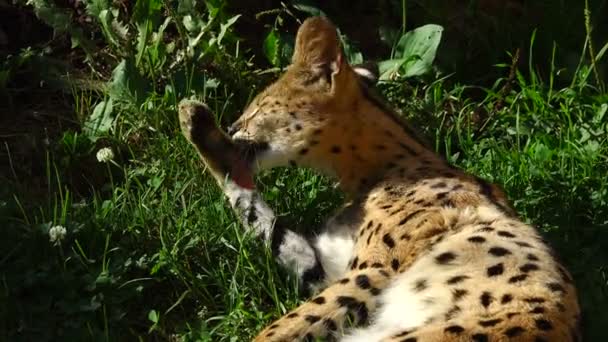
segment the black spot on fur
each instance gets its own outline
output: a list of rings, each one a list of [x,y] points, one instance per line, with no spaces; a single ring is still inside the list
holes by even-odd
[[[501,303],[504,304],[506,304],[512,301],[513,297],[511,294],[504,294],[501,299]]]
[[[526,274],[521,274],[519,275],[514,276],[510,278],[509,278],[508,282],[511,283],[515,283],[523,281],[527,279],[528,275]]]
[[[321,305],[326,303],[326,301],[324,297],[322,296],[321,296],[314,298],[312,301],[313,303]]]
[[[456,255],[452,252],[445,252],[435,257],[435,261],[439,264],[442,265],[446,265],[448,264],[456,258]]]
[[[400,221],[399,221],[398,225],[403,225],[413,218],[413,217],[422,212],[426,210],[423,209],[419,209],[409,214]]]
[[[546,331],[553,329],[553,327],[552,323],[545,319],[536,319],[535,322],[536,327],[541,330]]]
[[[399,143],[400,147],[407,151],[410,155],[414,156],[418,156],[418,153],[410,147],[402,143]]]
[[[332,152],[330,153],[339,154],[341,152],[341,148],[338,146],[332,146],[330,151]]]
[[[494,299],[490,293],[488,292],[483,292],[481,296],[480,297],[480,304],[486,308],[492,303]]]
[[[515,242],[518,246],[528,248],[532,248],[532,244],[531,246],[529,243],[522,241],[517,241]]]
[[[301,149],[299,152],[298,151],[299,155],[303,155],[307,154],[309,150],[307,149],[309,148],[305,148]]]
[[[346,307],[350,311],[356,314],[359,318],[359,322],[366,322],[369,316],[369,312],[364,302],[360,302],[353,297],[347,296],[339,296],[336,300],[337,304],[342,307]]]
[[[488,342],[488,337],[486,334],[478,333],[473,335],[472,336],[472,341],[477,342]]]
[[[301,131],[302,127],[300,124],[296,124],[295,123],[294,128],[299,131],[300,129]]]
[[[468,294],[468,291],[464,289],[454,289],[452,292],[454,302],[455,301],[459,300]]]
[[[382,239],[384,243],[387,247],[391,249],[395,247],[395,242],[391,236],[388,233],[384,235]]]
[[[541,314],[545,312],[545,309],[542,307],[535,307],[535,308],[529,311],[529,313],[536,314]]]
[[[408,233],[403,233],[400,238],[400,240],[404,240],[408,241],[411,240],[411,235]]]
[[[358,270],[362,270],[367,268],[368,266],[367,262],[364,262],[360,264],[358,268],[360,269]]]
[[[351,264],[351,269],[353,270],[357,268],[358,266],[358,257],[356,256],[353,260]]]
[[[519,336],[525,332],[525,331],[526,330],[521,327],[517,326],[506,329],[504,335],[510,338],[511,338]]]
[[[495,195],[491,184],[484,180],[478,177],[475,178],[477,182],[480,187],[480,190],[483,195],[487,197],[487,199],[499,209],[508,215],[512,213],[512,210],[499,202]]]
[[[247,222],[251,225],[252,225],[256,222],[258,218],[255,208],[256,207],[252,205],[249,209],[247,218]],[[253,203],[253,200],[252,201]]]
[[[518,312],[509,312],[511,313],[507,313],[507,318],[510,319],[516,316],[520,315],[520,313]]]
[[[393,162],[389,162],[386,164],[386,168],[389,169],[391,169],[396,167],[399,166],[395,163]]]
[[[436,195],[436,200],[441,200],[445,198],[447,196],[448,192],[441,192]]]
[[[340,280],[339,279],[338,283],[342,284],[346,284],[351,280],[348,278],[344,278]]]
[[[290,319],[295,318],[299,316],[298,313],[294,313],[296,312],[292,313],[291,313],[286,316],[286,318]]]
[[[544,303],[546,300],[544,298],[538,297],[532,297],[524,299],[526,303],[539,304]]]
[[[485,327],[492,327],[502,322],[502,319],[493,319],[489,320],[483,320],[478,322],[480,326]]]
[[[369,277],[367,275],[361,274],[363,275],[359,275],[355,278],[355,282],[359,288],[360,287],[362,289],[367,289],[371,288],[371,285],[369,281]]]
[[[465,280],[470,278],[469,276],[463,275],[457,275],[459,276],[454,276],[448,279],[447,282],[448,285],[452,285],[460,283]]]
[[[445,321],[448,321],[454,318],[458,312],[459,313],[461,310],[461,308],[457,305],[455,305],[447,311],[445,315]]]
[[[565,293],[566,292],[564,288],[561,284],[553,282],[552,283],[548,283],[547,286],[551,291],[556,292],[561,292]]]
[[[558,270],[563,280],[568,283],[572,283],[573,281],[572,279],[566,270],[562,267],[558,267]]]
[[[539,336],[536,336],[534,340],[534,342],[547,342],[549,341],[544,338]],[[578,341],[575,339],[573,339],[573,341]]]
[[[296,161],[292,160],[289,160],[288,162],[289,166],[294,167],[298,166],[297,165]]]
[[[423,291],[424,290],[428,287],[427,280],[425,279],[418,279],[414,284],[414,291],[419,292]]]
[[[393,336],[395,338],[403,337],[413,332],[413,330],[405,330]]]
[[[306,315],[305,318],[305,320],[311,324],[313,324],[321,320],[321,317],[316,315]]]
[[[377,288],[373,287],[369,290],[370,292],[373,296],[378,296],[381,292],[381,290]]]
[[[527,255],[527,259],[531,261],[539,261],[539,258],[535,255],[530,253],[530,254]]]
[[[527,263],[520,267],[520,271],[524,273],[528,273],[534,271],[539,270],[539,266],[537,264],[531,263]]]
[[[462,327],[458,325],[452,325],[450,326],[445,328],[444,331],[445,332],[447,333],[458,334],[462,333],[465,329]]]
[[[494,228],[487,226],[485,227],[483,227],[477,230],[480,232],[490,232],[494,231]]]
[[[392,259],[391,264],[391,268],[395,271],[397,271],[400,265],[399,261],[396,259]]]
[[[503,230],[499,231],[498,230],[497,234],[502,237],[513,238],[514,238],[517,236],[507,231],[501,231]]]
[[[492,277],[500,275],[504,273],[504,267],[502,263],[498,263],[498,264],[491,266],[487,268],[487,273],[488,277]]]
[[[323,322],[324,327],[329,331],[335,331],[339,328],[338,327],[335,321],[329,318],[325,318]]]
[[[512,253],[508,250],[502,247],[493,247],[489,249],[488,253],[494,256],[499,257],[500,257],[511,254]]]
[[[479,236],[472,236],[467,239],[469,242],[479,244],[483,243],[487,240],[483,237]]]
[[[408,337],[410,338],[406,338],[400,341],[401,342],[417,342],[417,338],[413,337]]]
[[[446,183],[441,181],[441,182],[436,183],[430,187],[433,189],[436,189],[443,188],[447,187],[447,184]]]
[[[357,304],[358,302],[354,297],[346,296],[338,296],[336,300],[337,304],[342,307],[348,307]]]
[[[385,266],[381,263],[376,262],[372,264],[371,267],[374,268],[382,268]]]

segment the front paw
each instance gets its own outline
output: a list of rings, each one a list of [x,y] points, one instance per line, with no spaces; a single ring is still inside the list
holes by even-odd
[[[210,134],[219,132],[219,129],[216,125],[211,110],[203,103],[193,100],[184,99],[179,103],[178,108],[179,120],[183,135],[192,143],[196,145],[204,142]]]

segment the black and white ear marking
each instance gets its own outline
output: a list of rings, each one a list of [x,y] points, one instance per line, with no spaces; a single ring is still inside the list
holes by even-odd
[[[379,76],[379,71],[377,63],[371,62],[363,62],[365,63],[354,65],[353,69],[355,72],[366,85],[371,86],[375,85],[377,83]]]

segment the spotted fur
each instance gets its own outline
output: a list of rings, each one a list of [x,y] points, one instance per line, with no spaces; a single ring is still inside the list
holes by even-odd
[[[199,104],[184,101],[180,108],[180,120],[186,136],[197,148],[216,177],[246,227],[256,232],[270,244],[278,262],[294,271],[306,287],[317,293],[308,301],[271,324],[256,337],[255,341],[293,341],[319,337],[352,341],[580,341],[580,314],[576,291],[572,279],[536,230],[519,219],[498,187],[452,166],[425,146],[410,128],[374,96],[353,67],[344,60],[334,26],[327,19],[313,18],[305,21],[298,32],[292,64],[281,78],[256,97],[229,131],[231,138],[212,125],[211,115]],[[314,168],[335,177],[349,198],[348,204],[325,224],[320,234],[311,238],[303,236],[276,221],[274,214],[257,193],[236,177],[232,166],[244,154],[252,171],[282,165],[300,165]],[[243,145],[254,151],[246,154]]]

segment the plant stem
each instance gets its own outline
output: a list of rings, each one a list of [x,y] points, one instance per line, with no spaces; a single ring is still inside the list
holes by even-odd
[[[407,21],[406,17],[407,11],[407,0],[402,0],[402,35],[405,34],[407,26]]]
[[[588,43],[588,49],[591,61],[591,67],[594,73],[596,80],[598,86],[603,87],[602,83],[599,76],[596,65],[596,56],[592,38],[591,13],[589,7],[588,0],[585,0],[584,16],[585,22],[585,26]]]

